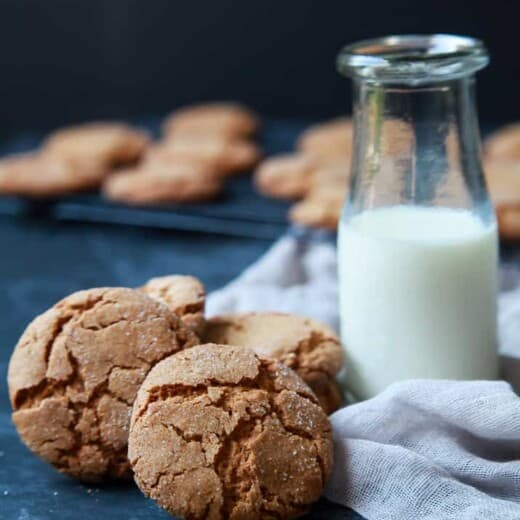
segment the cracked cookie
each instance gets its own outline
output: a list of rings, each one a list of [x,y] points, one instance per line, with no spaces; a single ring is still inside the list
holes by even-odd
[[[292,518],[305,513],[311,503],[317,500],[330,473],[332,461],[332,440],[330,424],[313,393],[293,371],[276,361],[260,358],[249,348],[209,344],[197,346],[169,357],[158,364],[150,371],[139,391],[133,408],[129,439],[129,456],[137,484],[143,492],[172,514],[193,520]]]
[[[149,142],[148,136],[144,132],[121,123],[89,123],[60,129],[50,134],[43,146],[44,152],[64,157],[72,157],[96,160],[102,162],[107,168],[134,163],[141,157]]]
[[[290,314],[265,312],[228,315],[215,317],[208,321],[202,338],[204,342],[218,343],[252,348],[258,355],[276,359],[295,370],[298,374],[311,388],[317,396],[325,411],[330,414],[342,405],[342,393],[334,377],[342,368],[344,360],[343,350],[339,339],[332,329],[314,320]]]
[[[152,366],[170,354],[198,343],[196,336],[164,305],[135,290],[122,288],[101,288],[77,292],[64,299],[34,320],[23,333],[11,357],[8,372],[9,395],[13,409],[13,421],[23,442],[36,454],[62,472],[85,481],[96,481],[107,479],[130,478],[131,472],[127,456],[128,428],[132,405],[139,386]]]
[[[182,135],[194,137],[209,136],[215,136],[236,138],[249,137],[258,130],[259,124],[257,116],[249,109],[237,103],[216,102],[189,106],[175,111],[166,119],[163,127],[164,133],[168,136],[178,136]]]
[[[201,281],[192,276],[180,275],[171,275],[150,279],[140,290],[150,297],[159,301],[167,305],[169,309],[181,319],[187,327],[197,333],[202,332],[204,324],[205,290],[204,286]]]

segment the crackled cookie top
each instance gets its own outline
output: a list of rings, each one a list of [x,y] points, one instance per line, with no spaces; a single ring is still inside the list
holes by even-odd
[[[330,424],[314,395],[298,376],[286,366],[275,361],[259,358],[251,349],[222,345],[208,344],[195,347],[168,357],[153,368],[141,386],[133,410],[129,441],[129,456],[137,482],[142,491],[174,515],[195,520],[289,518],[303,514],[311,503],[319,498],[331,468],[332,444]]]
[[[282,313],[259,312],[257,313],[235,314],[215,317],[208,321],[203,336],[203,341],[249,347],[261,356],[275,358],[295,370],[313,390],[329,413],[337,408],[342,401],[335,398],[331,400],[330,393],[338,396],[337,386],[331,378],[340,370],[343,364],[344,355],[339,339],[331,328],[314,320],[294,315]],[[326,384],[330,379],[331,387]]]
[[[192,276],[182,275],[171,275],[151,279],[140,289],[150,297],[162,302],[167,305],[173,313],[180,317],[186,326],[196,332],[201,332],[204,322],[205,289],[201,281]]]
[[[100,480],[104,478],[126,478],[130,476],[130,469],[126,454],[129,419],[132,404],[139,386],[152,366],[165,357],[181,349],[197,343],[196,336],[190,331],[163,305],[134,290],[121,288],[100,288],[74,293],[37,318],[27,327],[12,355],[8,373],[9,394],[13,408],[13,421],[22,439],[31,450],[61,471],[84,480]]]

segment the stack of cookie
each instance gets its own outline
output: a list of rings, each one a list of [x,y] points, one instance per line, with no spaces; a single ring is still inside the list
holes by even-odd
[[[234,103],[209,103],[180,109],[167,118],[163,128],[163,138],[154,144],[143,131],[118,123],[92,123],[61,129],[51,134],[37,152],[17,155],[0,161],[0,193],[34,197],[59,196],[76,192],[101,188],[107,198],[121,203],[146,205],[173,202],[194,202],[217,198],[222,191],[227,177],[252,168],[260,158],[260,149],[251,139],[258,132],[259,120],[248,108]]]
[[[255,182],[259,191],[266,196],[299,201],[292,206],[289,215],[290,221],[301,225],[336,230],[344,200],[348,193],[350,175],[349,171],[352,151],[353,129],[351,121],[344,117],[310,127],[298,139],[296,153],[268,158],[260,164],[255,173]],[[520,124],[513,124],[502,128],[486,139],[484,149],[484,168],[492,201],[496,208],[501,238],[520,239]],[[406,128],[401,121],[384,121],[393,127],[391,134],[393,139],[390,151],[401,150],[411,142]]]
[[[214,199],[222,192],[226,178],[252,168],[260,159],[260,151],[257,145],[249,139],[256,134],[259,126],[258,119],[248,108],[232,103],[214,103],[183,108],[171,114],[164,123],[162,139],[148,148],[142,162],[136,166],[122,171],[106,180],[103,186],[103,191],[106,197],[112,200],[129,204],[152,204],[164,202],[193,202]]]
[[[262,194],[276,198],[291,199],[301,199],[290,208],[289,219],[297,224],[334,230],[337,225],[342,206],[348,190],[352,147],[352,121],[346,118],[340,118],[313,126],[306,130],[297,141],[296,153],[270,158],[261,163],[255,173],[255,182],[258,189]]]
[[[23,441],[37,455],[67,475],[89,482],[134,477],[141,490],[174,515],[192,519],[254,518],[293,518],[306,512],[320,496],[332,467],[332,433],[324,407],[330,412],[341,404],[341,394],[333,378],[344,361],[338,338],[324,325],[296,316],[266,313],[219,317],[204,321],[204,288],[199,280],[185,275],[152,279],[139,289],[107,288],[79,291],[61,301],[28,325],[13,353],[8,372],[9,393],[13,409],[13,421]]]
[[[496,209],[501,237],[511,240],[520,240],[520,123],[504,126],[486,139],[484,145],[484,169],[491,197]]]

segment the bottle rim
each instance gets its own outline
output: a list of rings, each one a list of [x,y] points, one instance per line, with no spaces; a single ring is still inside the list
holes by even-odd
[[[486,66],[489,61],[489,56],[483,41],[470,37],[446,34],[419,35],[415,34],[394,35],[359,41],[344,47],[340,52],[337,59],[337,70],[344,76],[379,82],[421,83],[448,80],[470,75]]]

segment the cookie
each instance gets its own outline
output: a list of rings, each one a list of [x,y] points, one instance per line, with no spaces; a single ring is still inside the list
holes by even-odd
[[[500,237],[512,240],[520,239],[520,162],[491,160],[486,160],[484,164],[484,170],[491,199],[495,207],[499,227]]]
[[[62,472],[85,481],[130,478],[131,472],[127,456],[127,442],[130,412],[138,388],[152,366],[170,354],[198,343],[196,336],[165,306],[134,290],[121,288],[99,288],[75,293],[64,299],[32,322],[22,335],[11,357],[8,372],[9,395],[13,409],[13,421],[23,442],[36,454]]]
[[[4,194],[34,197],[48,197],[62,195],[74,192],[94,189],[99,186],[105,174],[105,167],[97,161],[68,157],[60,157],[44,154],[34,154],[23,154],[9,157],[0,161],[0,193]]]
[[[174,275],[151,278],[141,289],[146,294],[150,297],[159,301],[167,305],[169,309],[181,319],[185,325],[196,333],[202,332],[204,324],[205,290],[204,286],[201,281],[192,276]]]
[[[339,190],[344,197],[349,185],[350,175],[350,165],[348,162],[340,161],[338,162],[334,162],[316,167],[310,179],[307,194],[316,196],[322,193],[328,194],[332,190]]]
[[[265,160],[261,163],[255,172],[254,179],[255,184],[260,193],[270,197],[286,199],[301,198],[307,193],[316,165],[312,159],[302,154],[288,154],[286,155],[276,156]]]
[[[484,142],[484,150],[486,158],[496,160],[520,160],[520,122],[502,127],[497,131],[488,137]]]
[[[333,379],[343,366],[344,353],[339,339],[332,329],[314,320],[290,314],[265,312],[257,313],[236,314],[216,317],[208,320],[202,338],[203,342],[227,344],[252,348],[259,356],[275,358],[295,370],[316,394],[327,413],[331,413],[341,405],[341,394],[337,395],[338,388]]]
[[[515,241],[520,240],[520,205],[513,207],[505,207],[497,209],[497,219],[499,228],[500,236],[502,239]]]
[[[197,137],[209,136],[238,138],[249,137],[257,132],[259,125],[257,116],[247,108],[237,103],[224,103],[220,102],[195,105],[176,110],[164,121],[163,130],[166,136],[182,136]]]
[[[150,372],[140,389],[133,409],[129,440],[129,455],[137,483],[141,490],[173,515],[194,520],[293,518],[306,512],[310,504],[319,498],[331,470],[332,456],[332,440],[330,423],[311,391],[293,371],[277,361],[258,358],[251,349],[210,344],[197,346],[163,360]]]
[[[334,231],[337,227],[347,193],[347,187],[343,189],[323,186],[321,189],[312,191],[302,200],[292,206],[289,212],[289,220],[295,224],[307,227],[318,228],[322,228]]]
[[[149,142],[148,136],[143,132],[124,124],[114,123],[90,123],[81,125],[63,128],[51,133],[43,145],[43,151],[63,157],[90,159],[102,162],[107,168],[135,163],[143,154]]]
[[[353,128],[352,121],[347,118],[337,118],[328,122],[317,124],[312,126],[302,133],[297,142],[297,149],[302,153],[322,162],[327,162],[331,161],[336,162],[338,159],[348,161],[352,153],[353,141]]]
[[[260,149],[249,141],[216,137],[201,137],[197,138],[187,137],[178,137],[164,142],[150,149],[146,157],[147,161],[152,162],[175,161],[180,159],[196,160],[204,163],[222,176],[243,172],[254,167],[260,158]]]
[[[215,199],[219,196],[223,189],[223,182],[216,174],[212,167],[203,162],[179,158],[171,162],[161,161],[146,162],[135,168],[122,170],[112,175],[105,180],[102,187],[104,196],[109,199],[114,201],[132,205],[150,205],[164,203],[176,203],[197,202]]]

